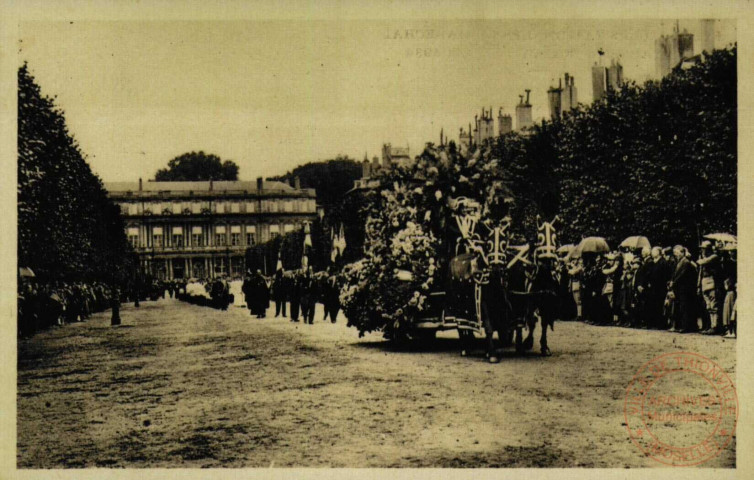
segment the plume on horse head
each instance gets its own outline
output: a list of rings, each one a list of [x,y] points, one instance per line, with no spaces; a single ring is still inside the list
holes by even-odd
[[[555,227],[556,223],[560,222],[560,218],[556,215],[550,223],[546,221],[542,222],[540,216],[537,214],[537,240],[537,244],[535,250],[535,259],[542,259],[546,258],[553,259],[557,259],[557,231]]]

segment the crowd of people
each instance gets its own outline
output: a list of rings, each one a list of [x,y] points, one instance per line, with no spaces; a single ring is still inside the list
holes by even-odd
[[[658,329],[684,333],[697,332],[735,337],[737,333],[736,293],[737,289],[736,260],[736,248],[722,243],[705,240],[701,245],[701,255],[697,260],[692,259],[688,249],[680,245],[671,248],[645,247],[639,250],[611,252],[606,254],[584,253],[578,258],[563,257],[559,265],[559,271],[563,308],[562,318],[583,320],[587,323],[598,325],[617,325],[637,328]]]
[[[17,297],[18,313],[18,334],[24,337],[48,328],[87,320],[94,313],[104,311],[122,303],[155,300],[162,297],[177,297],[181,291],[185,292],[186,284],[182,280],[162,281],[157,279],[145,278],[128,286],[112,286],[103,282],[61,281],[42,282],[32,275],[20,275],[18,281],[18,293]],[[31,270],[21,268],[25,273]]]
[[[259,319],[266,318],[270,309],[274,307],[274,317],[289,317],[291,322],[302,322],[306,324],[313,324],[315,317],[316,303],[322,303],[324,308],[323,321],[329,320],[335,324],[341,307],[339,298],[341,281],[332,268],[324,271],[315,272],[310,268],[287,271],[279,268],[272,277],[263,275],[261,271],[248,271],[243,280],[241,288],[243,300],[251,315]],[[231,291],[230,279],[219,274],[215,279],[197,280],[183,287],[183,291],[175,296],[180,300],[197,305],[225,310],[235,302],[235,296]],[[196,285],[202,285],[201,291],[196,291]]]
[[[22,336],[27,336],[37,331],[57,325],[87,320],[94,313],[99,312],[111,307],[113,297],[119,295],[102,282],[89,283],[77,282],[54,282],[47,284],[39,283],[32,279],[26,279],[21,281],[18,297],[18,333]]]
[[[554,271],[559,289],[560,318],[564,320],[580,320],[590,324],[666,330],[683,333],[697,332],[733,337],[737,336],[737,296],[736,247],[706,240],[701,245],[699,259],[692,259],[688,249],[680,245],[670,248],[648,247],[603,253],[584,252],[577,256],[562,255]],[[21,278],[18,299],[18,333],[23,336],[54,325],[84,321],[94,313],[113,307],[114,303],[172,297],[195,304],[226,310],[235,301],[228,279],[221,275],[214,279],[192,282],[202,286],[203,292],[195,292],[182,280],[165,281],[153,280],[132,291],[111,287],[101,282],[55,282],[41,285],[33,278]],[[335,323],[341,307],[339,298],[341,280],[332,268],[316,273],[310,268],[291,271],[277,270],[272,277],[265,277],[261,271],[247,272],[241,288],[243,299],[251,315],[261,319],[267,316],[270,304],[274,303],[274,317],[290,317],[290,321],[313,324],[316,304],[322,302],[324,309],[323,321]]]
[[[309,266],[308,268],[288,272],[279,268],[271,279],[264,277],[260,270],[254,273],[248,272],[243,283],[242,290],[246,304],[251,314],[259,318],[265,318],[271,301],[275,304],[275,317],[281,316],[286,317],[289,312],[291,322],[302,322],[306,324],[313,324],[314,320],[316,303],[322,303],[324,307],[323,322],[329,318],[332,323],[336,322],[338,313],[341,307],[339,298],[340,284],[338,277],[332,269],[315,273]]]

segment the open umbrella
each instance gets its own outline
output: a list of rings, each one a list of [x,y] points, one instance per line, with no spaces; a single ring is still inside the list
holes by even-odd
[[[609,246],[604,238],[600,237],[585,237],[578,245],[572,254],[572,256],[578,257],[585,253],[608,253],[610,250]]]
[[[651,248],[651,245],[647,237],[643,236],[630,236],[623,240],[619,246],[622,247],[632,249],[636,249]]]
[[[20,267],[19,270],[19,276],[21,277],[34,278],[35,276],[34,272],[28,267]]]
[[[733,243],[737,243],[737,236],[727,233],[711,233],[703,236],[703,238],[707,239],[721,242],[727,244]]]

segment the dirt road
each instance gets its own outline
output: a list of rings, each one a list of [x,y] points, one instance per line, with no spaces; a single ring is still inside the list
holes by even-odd
[[[475,358],[460,358],[454,334],[447,333],[419,351],[395,351],[376,334],[361,338],[340,319],[338,324],[322,323],[319,311],[315,325],[294,324],[283,318],[258,320],[239,307],[223,312],[166,299],[122,308],[123,327],[109,327],[109,313],[99,314],[89,321],[44,332],[19,343],[17,461],[20,468],[77,467],[255,467],[282,466],[385,467],[647,467],[662,465],[640,453],[628,436],[624,425],[623,404],[625,390],[638,367],[656,355],[677,351],[699,352],[721,365],[735,381],[735,340],[559,322],[549,337],[554,356],[542,359],[535,353],[522,358],[509,353],[495,366],[485,362],[480,350]],[[706,467],[735,466],[735,443]]]

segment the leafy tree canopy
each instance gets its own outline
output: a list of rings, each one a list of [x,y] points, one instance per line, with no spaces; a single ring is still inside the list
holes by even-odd
[[[67,127],[63,111],[56,107],[52,99],[44,96],[25,63],[18,72],[18,265],[32,268],[40,281],[101,281],[123,283],[128,278],[133,266],[133,252],[127,241],[119,209],[109,198],[99,178],[93,174],[80,149]]]
[[[353,187],[354,181],[362,177],[362,169],[360,163],[346,156],[339,155],[335,158],[321,162],[311,162],[298,167],[282,176],[270,178],[274,180],[289,182],[295,177],[299,177],[302,188],[312,188],[316,189],[318,203],[327,207],[331,206],[340,202],[342,195]]]
[[[231,160],[222,161],[219,157],[213,154],[207,154],[203,151],[195,152],[193,151],[174,158],[168,162],[168,167],[158,170],[155,176],[155,181],[197,181],[220,180],[231,181],[238,180],[238,173],[239,167]]]

